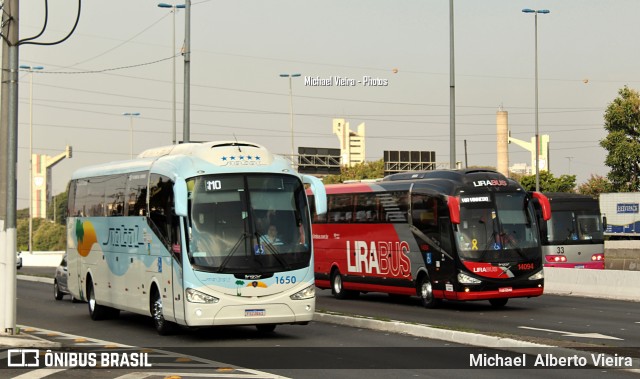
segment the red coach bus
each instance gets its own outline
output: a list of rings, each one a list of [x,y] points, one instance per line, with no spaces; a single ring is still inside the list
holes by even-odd
[[[542,193],[528,193],[516,182],[495,171],[470,170],[443,170],[402,173],[388,176],[379,182],[326,185],[328,212],[323,215],[313,214],[313,236],[315,251],[315,274],[317,287],[331,290],[336,298],[346,298],[362,292],[380,292],[403,295],[417,295],[427,309],[437,307],[442,300],[488,300],[495,307],[505,306],[509,298],[541,296],[544,287],[542,255],[539,224],[550,217],[549,201]]]

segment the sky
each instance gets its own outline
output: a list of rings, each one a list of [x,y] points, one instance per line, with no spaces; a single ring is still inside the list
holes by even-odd
[[[446,166],[450,160],[449,141],[450,97],[449,0],[196,0],[192,2],[191,27],[191,141],[244,140],[260,143],[276,153],[290,154],[291,145],[289,81],[279,74],[300,73],[301,77],[291,79],[295,146],[339,148],[339,140],[332,132],[332,118],[344,118],[354,131],[361,122],[366,124],[366,160],[379,160],[385,150],[436,151],[436,160]],[[576,175],[578,184],[609,171],[604,162],[607,152],[598,145],[605,136],[603,114],[623,86],[640,88],[638,36],[640,1],[568,0],[561,1],[511,0],[454,0],[456,124],[456,160],[465,162],[465,140],[468,165],[496,166],[496,112],[501,108],[508,112],[511,137],[530,141],[535,129],[534,15],[521,12],[525,8],[550,10],[550,14],[538,15],[539,133],[550,135],[550,170],[556,177],[565,174]],[[176,44],[173,48],[172,13],[149,0],[83,1],[79,24],[68,40],[52,46],[22,45],[19,52],[20,65],[43,66],[41,72],[20,72],[19,109],[18,208],[28,208],[28,181],[30,74],[33,80],[33,153],[55,156],[72,144],[74,155],[53,167],[53,195],[64,191],[73,170],[92,164],[129,159],[133,141],[133,153],[172,143],[172,55],[177,54],[177,136],[182,141],[184,58],[180,54],[185,35],[184,9],[176,13]],[[64,37],[74,25],[77,10],[75,1],[50,1],[47,28],[37,42],[54,42]],[[40,0],[20,1],[20,39],[38,35],[44,22],[44,2]],[[355,86],[305,86],[304,76],[325,78],[335,76],[357,80]],[[530,162],[530,153],[513,144],[509,145],[509,164]],[[366,86],[359,82],[366,76],[386,81],[386,86]],[[136,117],[123,116],[127,113],[141,113]]]

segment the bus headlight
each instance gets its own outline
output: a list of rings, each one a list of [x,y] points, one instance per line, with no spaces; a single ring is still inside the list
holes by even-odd
[[[539,280],[544,278],[544,274],[543,270],[540,270],[540,271],[533,275],[528,278],[530,280]]]
[[[186,297],[187,301],[194,303],[202,303],[211,304],[218,303],[219,299],[213,296],[208,295],[196,290],[187,287],[186,292]]]
[[[462,284],[479,284],[482,282],[481,281],[466,274],[460,272],[457,276],[458,282]]]
[[[315,285],[310,285],[304,289],[295,293],[289,297],[293,300],[300,300],[309,299],[315,297]]]

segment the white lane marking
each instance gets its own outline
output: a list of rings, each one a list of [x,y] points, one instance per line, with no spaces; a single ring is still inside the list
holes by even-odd
[[[44,369],[41,369],[30,371],[21,375],[15,377],[12,379],[38,379],[46,377],[62,371],[66,371],[66,369],[53,369],[48,368]]]
[[[614,340],[623,340],[623,339],[611,336],[604,335],[599,333],[578,333],[563,331],[547,329],[530,327],[524,326],[520,326],[517,328],[549,332],[563,334],[563,336],[568,337],[591,338],[607,339]]]

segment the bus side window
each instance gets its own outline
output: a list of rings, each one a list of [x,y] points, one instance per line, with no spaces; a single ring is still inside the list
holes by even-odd
[[[125,216],[146,216],[147,212],[146,198],[147,196],[147,173],[133,173],[128,175],[127,186],[125,197],[126,197],[125,204]]]
[[[178,240],[177,236],[174,236],[176,229],[173,224],[176,220],[174,209],[173,183],[169,178],[155,174],[150,174],[150,181],[149,216],[152,223],[153,223],[164,240],[164,242],[170,250],[172,243]]]

